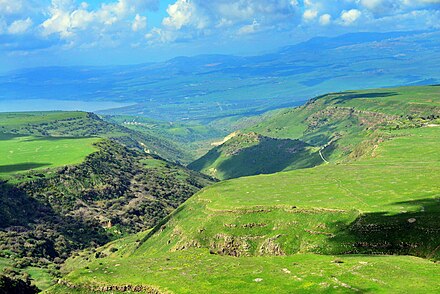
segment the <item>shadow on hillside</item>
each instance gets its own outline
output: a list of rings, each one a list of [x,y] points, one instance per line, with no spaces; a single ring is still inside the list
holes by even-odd
[[[269,174],[279,172],[285,170],[289,170],[313,167],[323,163],[318,152],[310,149],[311,146],[300,140],[279,139],[264,137],[259,144],[251,147],[241,149],[231,156],[219,164],[217,168],[227,179],[260,174]]]
[[[26,142],[30,142],[49,141],[53,141],[70,140],[82,139],[89,138],[93,138],[89,136],[78,137],[72,136],[68,137],[68,136],[57,137],[47,136],[39,136],[37,137],[31,137],[24,140]]]
[[[0,131],[0,141],[5,141],[13,139],[18,137],[22,137],[23,135],[14,134],[6,133],[1,133]]]
[[[3,181],[0,185],[0,243],[3,249],[7,249],[13,251],[21,257],[29,256],[33,258],[52,259],[57,257],[66,258],[70,254],[72,250],[82,249],[93,243],[98,244],[104,244],[109,241],[104,229],[96,223],[86,222],[80,219],[65,215],[60,211],[56,211],[53,207],[44,200],[36,199],[30,196],[23,190],[15,186]]]
[[[30,163],[24,163],[8,165],[0,165],[0,173],[10,173],[24,171],[39,168],[46,166],[50,166],[52,164],[50,163],[36,163],[32,162]]]
[[[347,91],[349,92],[344,92],[339,96],[336,97],[332,99],[330,99],[331,102],[335,102],[335,104],[340,104],[351,100],[358,99],[371,99],[388,97],[392,96],[396,96],[399,94],[396,92],[383,92],[365,93],[361,93],[353,92]]]
[[[386,212],[367,213],[360,216],[353,222],[347,226],[347,224],[338,224],[342,229],[336,233],[336,237],[329,239],[336,250],[335,254],[388,254],[411,255],[439,260],[440,258],[440,198],[428,198],[419,200],[393,203],[392,206],[398,206],[402,209],[401,213],[394,214]]]

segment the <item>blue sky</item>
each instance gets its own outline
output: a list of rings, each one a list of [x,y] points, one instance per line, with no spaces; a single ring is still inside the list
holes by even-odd
[[[297,43],[315,36],[331,36],[349,32],[372,31],[378,32],[402,30],[431,30],[440,28],[440,0],[163,0],[12,0],[0,0],[0,71],[6,71],[17,68],[50,65],[107,65],[140,63],[167,59],[175,56],[218,53],[237,54],[251,54],[272,50],[278,47]]]

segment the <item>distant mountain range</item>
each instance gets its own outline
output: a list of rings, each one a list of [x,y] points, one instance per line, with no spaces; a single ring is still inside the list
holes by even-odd
[[[99,67],[48,67],[18,70],[0,77],[0,101],[19,101],[25,99],[42,99],[88,101],[108,101],[130,103],[134,105],[102,112],[108,114],[140,115],[168,121],[191,120],[211,121],[222,117],[254,115],[268,110],[296,105],[300,102],[322,93],[352,89],[406,85],[422,85],[440,83],[440,73],[437,68],[440,63],[440,31],[425,31],[420,32],[358,33],[329,38],[314,38],[306,42],[283,48],[274,53],[247,57],[223,55],[203,55],[191,57],[179,57],[164,62],[125,66]]]

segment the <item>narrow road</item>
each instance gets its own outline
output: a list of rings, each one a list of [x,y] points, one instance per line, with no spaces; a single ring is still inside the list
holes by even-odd
[[[319,150],[319,154],[323,161],[328,164],[329,163],[324,157],[322,153],[322,149],[323,151],[325,147],[324,147]]]

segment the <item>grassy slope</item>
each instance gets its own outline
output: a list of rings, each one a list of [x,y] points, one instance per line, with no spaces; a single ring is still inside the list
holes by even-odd
[[[432,293],[440,290],[439,264],[415,257],[394,255],[412,255],[436,260],[440,259],[439,243],[440,187],[432,184],[440,181],[440,152],[437,145],[440,140],[440,126],[416,127],[382,130],[381,136],[389,139],[372,147],[357,160],[325,165],[310,169],[241,178],[220,183],[205,189],[190,199],[160,225],[144,237],[140,236],[111,245],[117,247],[125,247],[123,254],[109,252],[108,257],[97,260],[86,255],[69,261],[74,271],[65,277],[66,281],[89,289],[102,290],[101,286],[144,285],[180,293],[208,292],[217,293],[271,293],[275,290],[279,293],[329,291],[351,292],[355,290],[381,292],[408,293]],[[420,110],[406,109],[414,115],[430,115],[430,111]],[[50,289],[49,293],[64,292],[66,288],[60,286]],[[431,93],[432,101],[429,105],[434,105],[439,97]],[[389,111],[398,112],[389,104]]]
[[[67,165],[80,163],[88,155],[97,150],[92,144],[99,142],[100,138],[64,138],[23,136],[3,134],[0,133],[0,153],[4,155],[0,159],[0,177],[6,177],[15,173],[25,171],[46,168],[52,168]]]
[[[257,133],[270,138],[289,140],[299,140],[313,148],[309,149],[309,154],[301,153],[293,154],[287,150],[291,144],[287,148],[273,139],[270,149],[266,145],[267,140],[249,147],[244,136],[238,136],[216,148],[189,166],[194,169],[222,179],[296,169],[315,166],[325,162],[320,159],[318,151],[323,148],[323,153],[326,159],[333,161],[345,160],[349,154],[353,152],[358,144],[385,124],[404,125],[409,118],[418,118],[433,115],[440,115],[440,103],[438,98],[440,94],[440,86],[428,86],[426,87],[411,87],[358,91],[350,91],[325,95],[313,100],[301,107],[276,111],[263,116],[258,123],[245,129],[244,132]],[[235,146],[236,152],[228,152],[231,144]],[[252,168],[254,160],[258,160],[258,168]],[[283,164],[272,164],[280,161]],[[302,159],[298,165],[298,157]]]
[[[188,167],[195,170],[203,172],[211,176],[221,179],[227,179],[258,174],[268,174],[284,170],[312,167],[323,162],[318,153],[319,149],[313,147],[299,140],[281,139],[276,139],[259,135],[255,133],[247,133],[245,134],[239,134],[221,145],[212,149],[204,156],[190,164]]]
[[[188,161],[186,152],[182,150],[172,142],[168,141],[153,133],[142,133],[111,123],[104,121],[94,114],[90,113],[74,111],[75,112],[64,112],[55,111],[51,112],[35,112],[13,113],[0,113],[0,133],[6,133],[20,135],[42,136],[65,137],[98,137],[111,139],[131,148],[136,148],[140,150],[148,149],[151,153],[156,154],[170,161]]]
[[[186,120],[181,122],[169,121],[161,121],[139,116],[115,115],[102,116],[106,120],[123,126],[146,135],[154,136],[173,145],[185,155],[183,163],[187,164],[202,156],[212,148],[211,143],[217,142],[234,130],[240,129],[244,126],[251,125],[252,121],[255,117],[244,118],[241,116],[226,117],[214,120],[208,123],[203,121],[195,120]]]

